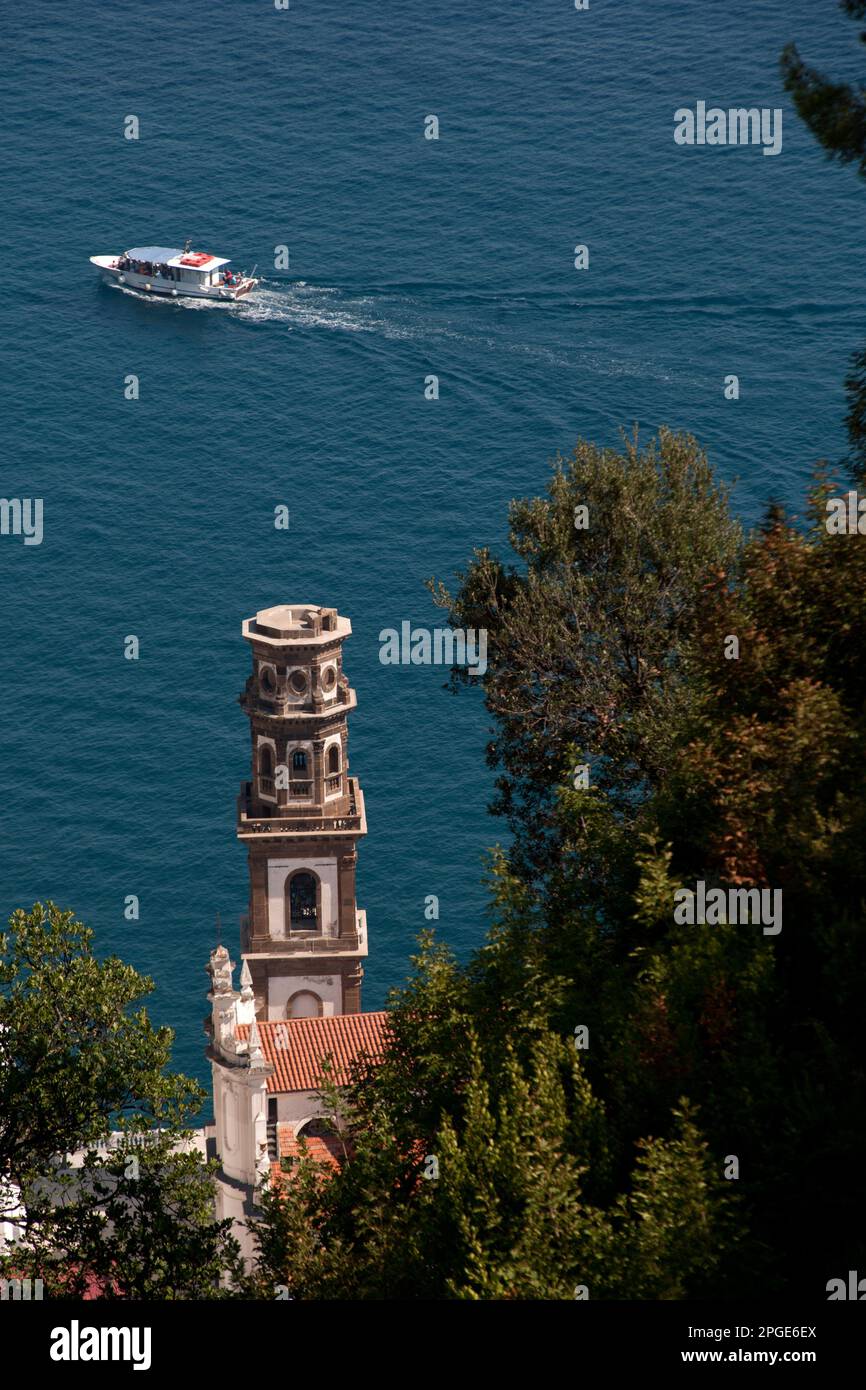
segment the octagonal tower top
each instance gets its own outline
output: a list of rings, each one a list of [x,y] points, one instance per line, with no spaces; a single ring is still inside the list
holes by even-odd
[[[279,647],[322,645],[347,638],[352,632],[350,620],[339,615],[336,609],[306,604],[281,604],[259,611],[254,617],[243,620],[242,629],[244,638],[250,642]]]

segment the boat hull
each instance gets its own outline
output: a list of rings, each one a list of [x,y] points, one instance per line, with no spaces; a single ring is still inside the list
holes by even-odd
[[[171,299],[182,299],[189,298],[210,300],[216,302],[231,302],[246,297],[255,289],[259,281],[248,277],[236,286],[206,286],[198,287],[166,281],[160,276],[148,276],[128,270],[122,272],[116,265],[116,257],[106,256],[91,256],[90,260],[102,273],[106,281],[153,297]]]

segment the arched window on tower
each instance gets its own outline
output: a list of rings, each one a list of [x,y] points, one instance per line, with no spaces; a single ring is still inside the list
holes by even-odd
[[[271,796],[275,795],[274,770],[274,752],[270,745],[262,744],[259,749],[258,765],[259,769],[259,788],[260,794]]]
[[[304,870],[295,873],[286,882],[286,905],[287,927],[289,932],[318,932],[319,907],[318,900],[318,881],[312,873]]]
[[[340,774],[341,752],[340,743],[333,743],[327,748],[326,761],[326,794],[332,795],[341,791],[341,778]]]
[[[311,759],[307,751],[302,748],[295,748],[291,755],[291,786],[290,795],[294,799],[313,796],[313,784],[310,766]]]

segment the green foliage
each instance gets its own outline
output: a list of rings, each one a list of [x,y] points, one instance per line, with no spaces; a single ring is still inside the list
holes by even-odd
[[[552,1032],[536,1033],[523,1063],[511,1042],[504,1041],[494,1069],[466,1018],[465,1073],[423,1144],[407,1148],[398,1136],[404,1119],[387,1071],[366,1077],[352,1092],[353,1159],[339,1175],[324,1180],[306,1160],[294,1180],[265,1198],[258,1236],[259,1261],[254,1288],[263,1296],[280,1284],[295,1298],[571,1299],[580,1284],[594,1297],[677,1296],[687,1281],[694,1290],[713,1274],[729,1236],[728,1194],[719,1194],[705,1150],[693,1125],[669,1142],[653,1141],[642,1148],[634,1168],[634,1191],[606,1212],[585,1200],[581,1177],[590,1165],[605,1163],[605,1116],[584,1077],[577,1052]],[[417,1006],[424,961],[412,995]],[[436,1160],[435,1175],[424,1172]]]
[[[92,931],[53,904],[36,904],[29,913],[16,909],[0,939],[0,1174],[15,1181],[56,1154],[59,1140],[67,1152],[104,1136],[111,1115],[147,1112],[154,1119],[176,1120],[202,1096],[194,1082],[164,1073],[170,1056],[171,1030],[153,1028],[144,1010],[129,1014],[129,1005],[152,989],[151,982],[114,957],[100,963],[91,952]]]
[[[456,626],[488,626],[490,667],[481,684],[496,727],[495,753],[517,842],[490,860],[492,926],[484,945],[464,968],[431,936],[424,937],[411,981],[392,1001],[393,1042],[380,1068],[357,1076],[345,1100],[354,1156],[339,1177],[289,1185],[262,1225],[263,1277],[288,1283],[299,1297],[567,1298],[584,1285],[592,1298],[746,1297],[823,1290],[829,1276],[866,1261],[859,1214],[866,1199],[866,1082],[860,1021],[866,982],[866,536],[830,536],[823,523],[831,482],[819,473],[799,528],[776,505],[752,537],[741,537],[695,443],[663,434],[657,447],[617,455],[580,446],[570,466],[556,468],[549,498],[512,508],[512,536],[522,571],[478,553],[455,596],[439,594]],[[674,921],[674,894],[700,880],[713,887],[783,890],[782,932],[768,937],[757,922],[712,926]],[[571,534],[573,506],[589,501],[590,530]],[[309,1234],[288,1250],[274,1235],[275,1223]],[[728,635],[739,636],[739,660],[724,657]],[[438,1160],[438,1178],[423,1175],[430,1155]],[[589,786],[572,773],[589,764]]]
[[[683,1299],[691,1292],[712,1290],[722,1254],[728,1257],[737,1249],[738,1235],[730,1192],[711,1158],[686,1100],[675,1112],[677,1128],[671,1140],[641,1140],[638,1145],[640,1153],[631,1192],[617,1199],[614,1221],[626,1235],[623,1265],[617,1268],[617,1286],[611,1289],[611,1296],[662,1300]]]
[[[859,175],[866,176],[866,91],[861,83],[836,82],[804,61],[794,43],[787,45],[780,59],[783,80],[799,115],[823,148],[828,158],[844,164],[857,164]],[[846,424],[852,448],[851,461],[860,481],[866,480],[866,349],[853,355],[845,384],[848,400]],[[850,18],[861,21],[866,17],[866,0],[840,0],[839,8]],[[861,31],[858,37],[861,43],[866,42],[866,31]]]
[[[695,441],[664,433],[643,451],[630,441],[622,454],[581,445],[568,465],[558,461],[548,497],[512,507],[513,568],[479,551],[455,595],[438,592],[455,625],[489,628],[489,668],[481,683],[497,733],[491,756],[501,771],[497,805],[517,831],[513,845],[490,856],[491,929],[466,966],[429,932],[423,935],[408,984],[391,998],[389,1048],[376,1066],[362,1061],[344,1090],[323,1079],[325,1107],[345,1145],[338,1173],[305,1153],[261,1204],[256,1270],[241,1278],[226,1227],[207,1218],[207,1177],[169,1135],[191,1101],[189,1082],[165,1076],[169,1038],[127,1008],[147,984],[118,962],[94,962],[85,930],[52,907],[17,916],[0,946],[0,1157],[28,1199],[28,1271],[62,1286],[61,1258],[101,1279],[109,1292],[183,1297],[237,1288],[266,1299],[285,1289],[293,1299],[568,1299],[585,1286],[590,1298],[675,1299],[822,1292],[829,1277],[866,1261],[859,1216],[866,1199],[866,1078],[860,1025],[866,978],[866,536],[829,536],[823,518],[833,483],[819,472],[798,527],[776,505],[752,537],[742,537]],[[166,1129],[165,1145],[134,1188],[104,1160],[88,1159],[88,1181],[61,1210],[40,1198],[60,1119],[70,1146],[99,1139],[115,1111]],[[675,892],[700,882],[726,888],[783,890],[782,933],[765,936],[758,922],[686,925],[674,919]],[[589,505],[589,530],[573,530],[576,505]],[[729,635],[739,636],[739,659],[724,656]],[[573,773],[588,764],[589,786]]]
[[[106,1297],[171,1298],[212,1297],[239,1277],[237,1244],[213,1217],[214,1188],[210,1168],[183,1140],[183,1129],[204,1099],[195,1082],[167,1071],[173,1035],[168,1028],[153,1028],[144,1009],[130,1010],[135,1001],[152,990],[151,982],[115,958],[99,962],[91,953],[92,931],[50,902],[14,912],[0,940],[0,1190],[9,1212],[24,1204],[24,1238],[0,1260],[0,1275],[42,1278],[47,1294],[79,1294],[87,1287]],[[119,1148],[105,1150],[111,1129],[126,1131]],[[63,1156],[85,1149],[80,1166],[70,1167]]]
[[[555,855],[555,836],[551,836],[555,790],[570,745],[593,750],[593,778],[621,817],[628,819],[643,788],[661,775],[675,734],[692,705],[693,691],[684,662],[685,645],[700,619],[702,594],[710,579],[729,568],[737,551],[740,530],[728,513],[726,490],[715,481],[705,456],[692,437],[663,431],[642,449],[636,438],[624,438],[622,453],[581,441],[570,460],[557,459],[548,496],[511,503],[509,536],[520,567],[507,566],[485,549],[477,551],[455,594],[430,584],[453,626],[488,630],[488,671],[480,678],[456,667],[453,681],[480,682],[498,729],[488,759],[500,772],[495,812],[505,816],[516,840],[511,861],[539,873],[550,869]],[[588,527],[575,529],[575,508],[588,507]]]
[[[21,1194],[27,1212],[23,1238],[0,1263],[0,1267],[42,1280],[47,1296],[81,1297],[86,1291],[106,1299],[197,1299],[227,1296],[242,1277],[239,1247],[230,1234],[231,1221],[214,1221],[214,1186],[209,1168],[176,1132],[146,1131],[137,1127],[112,1151],[87,1151],[80,1167],[51,1166],[45,1173],[31,1178]]]

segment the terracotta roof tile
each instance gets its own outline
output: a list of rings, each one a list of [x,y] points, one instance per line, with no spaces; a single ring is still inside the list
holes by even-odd
[[[332,1079],[340,1086],[348,1080],[351,1063],[363,1053],[375,1060],[382,1055],[387,1028],[387,1013],[383,1011],[257,1023],[262,1052],[267,1062],[274,1066],[274,1074],[267,1078],[267,1090],[272,1093],[319,1090],[321,1082],[322,1062],[329,1054],[332,1060]],[[238,1039],[248,1040],[249,1025],[238,1025]]]
[[[296,1136],[291,1125],[279,1125],[278,1130],[278,1144],[280,1157],[300,1157],[305,1143],[307,1154],[316,1161],[325,1162],[332,1166],[338,1166],[342,1153],[342,1145],[338,1136],[305,1134]]]
[[[281,1159],[299,1159],[304,1150],[301,1140],[305,1143],[307,1156],[322,1167],[320,1176],[324,1178],[342,1167],[345,1157],[344,1146],[338,1136],[304,1134],[298,1139],[290,1123],[280,1123],[277,1128],[278,1148]],[[272,1183],[276,1185],[288,1178],[293,1178],[296,1169],[294,1164],[284,1169],[278,1160],[270,1162]]]
[[[304,1136],[307,1156],[316,1162],[326,1164],[331,1168],[338,1168],[342,1166],[343,1156],[343,1146],[338,1137],[316,1136]],[[300,1158],[303,1151],[303,1143],[290,1132],[288,1135],[283,1135],[279,1146],[281,1158]]]

